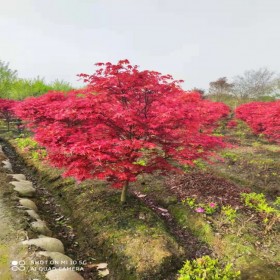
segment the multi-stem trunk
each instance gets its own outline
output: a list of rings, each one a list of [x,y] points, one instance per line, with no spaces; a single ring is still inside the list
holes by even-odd
[[[121,195],[121,202],[123,205],[126,201],[127,194],[129,183],[130,182],[126,182],[124,186],[123,187]]]

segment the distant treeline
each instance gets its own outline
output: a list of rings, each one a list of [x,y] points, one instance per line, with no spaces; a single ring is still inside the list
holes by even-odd
[[[31,79],[25,79],[18,77],[17,71],[10,69],[9,64],[4,62],[0,60],[0,98],[13,99],[17,100],[21,100],[29,96],[39,96],[51,90],[64,91],[68,91],[74,88],[69,83],[62,80],[56,80],[50,83],[45,82],[44,78],[38,77]]]
[[[254,101],[273,101],[279,99],[280,95],[280,75],[265,68],[259,68],[261,69],[245,71],[242,75],[234,77],[230,83],[227,77],[222,77],[209,83],[209,91],[199,88],[195,88],[191,89],[198,92],[206,98],[214,101],[223,102],[234,108],[241,104]],[[39,77],[32,79],[27,79],[19,78],[16,70],[10,69],[9,64],[0,60],[0,98],[8,99],[21,100],[29,96],[39,96],[51,90],[62,91],[67,91],[74,89],[70,83],[62,80],[56,80],[50,83],[45,82],[44,78]]]
[[[235,107],[241,104],[254,101],[274,101],[280,98],[280,76],[279,74],[269,70],[266,68],[261,68],[256,70],[250,70],[246,71],[241,75],[239,75],[231,79],[231,82],[229,82],[227,77],[221,77],[216,80],[209,83],[209,88],[208,92],[202,89],[194,89],[201,93],[206,98],[216,101],[223,102],[232,107]]]

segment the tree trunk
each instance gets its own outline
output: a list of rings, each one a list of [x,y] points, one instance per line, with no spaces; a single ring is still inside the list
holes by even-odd
[[[121,195],[121,202],[123,205],[126,201],[127,192],[129,184],[129,182],[126,182],[124,186],[123,187]]]

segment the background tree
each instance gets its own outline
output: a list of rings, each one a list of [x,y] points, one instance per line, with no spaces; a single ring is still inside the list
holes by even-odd
[[[0,61],[0,98],[20,100],[30,96],[39,96],[52,90],[60,91],[64,92],[72,90],[73,88],[70,83],[66,82],[62,80],[56,80],[48,84],[43,78],[39,77],[32,79],[26,79],[18,78],[17,71],[9,69],[9,64],[2,61]]]
[[[13,70],[12,71],[9,67],[9,64],[4,62],[0,60],[0,98],[9,98],[9,96],[12,86],[14,82],[17,78],[17,71]]]
[[[200,88],[195,87],[190,91],[196,92],[200,94],[202,98],[205,98],[205,90]]]
[[[234,79],[234,84],[233,93],[237,98],[242,99],[258,99],[267,96],[271,96],[275,90],[275,72],[270,71],[266,68],[259,68],[261,69],[245,71],[242,76],[236,76]]]
[[[280,97],[280,77],[278,74],[277,77],[275,79],[274,86],[275,84],[275,89],[274,93],[275,99],[279,99]]]
[[[15,80],[10,91],[10,98],[14,99],[21,100],[29,96],[39,96],[51,90],[52,88],[48,85],[45,83],[44,79],[38,77],[34,79],[19,79]]]
[[[230,95],[231,91],[233,87],[233,84],[228,82],[226,77],[222,77],[216,80],[217,81],[210,82],[209,94],[210,94],[212,98],[213,96],[215,101],[222,101],[224,96],[226,95]]]
[[[71,84],[65,81],[56,79],[56,80],[49,84],[51,86],[52,90],[66,92],[71,90],[74,89]]]
[[[20,100],[30,96],[40,96],[45,93],[52,90],[61,91],[65,92],[66,91],[70,91],[73,87],[68,83],[64,81],[60,80],[55,80],[54,82],[50,83],[46,83],[44,79],[39,77],[38,77],[34,79],[18,79],[14,81],[10,90],[10,98]]]

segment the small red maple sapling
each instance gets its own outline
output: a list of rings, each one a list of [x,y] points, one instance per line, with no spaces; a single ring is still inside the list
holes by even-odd
[[[122,60],[117,64],[105,63],[97,63],[99,69],[92,75],[80,74],[88,84],[85,89],[71,92],[67,94],[63,93],[52,92],[38,98],[29,98],[20,105],[17,110],[18,116],[29,122],[35,134],[35,138],[39,143],[47,148],[50,161],[57,167],[63,167],[65,171],[64,175],[74,177],[78,180],[84,180],[90,178],[104,179],[111,183],[113,187],[122,188],[121,202],[125,202],[129,183],[135,181],[138,175],[144,173],[151,173],[156,170],[167,171],[173,170],[180,171],[177,162],[181,164],[191,164],[196,158],[206,158],[217,148],[223,146],[222,138],[211,135],[215,122],[228,113],[229,109],[223,104],[202,100],[199,94],[194,92],[185,92],[179,85],[179,81],[173,80],[171,75],[163,75],[154,71],[140,71],[137,66],[133,66],[126,60]]]
[[[9,132],[10,128],[10,124],[15,118],[14,111],[13,113],[13,108],[19,101],[8,99],[0,99],[0,118],[2,119],[6,122],[7,126],[7,129]]]

